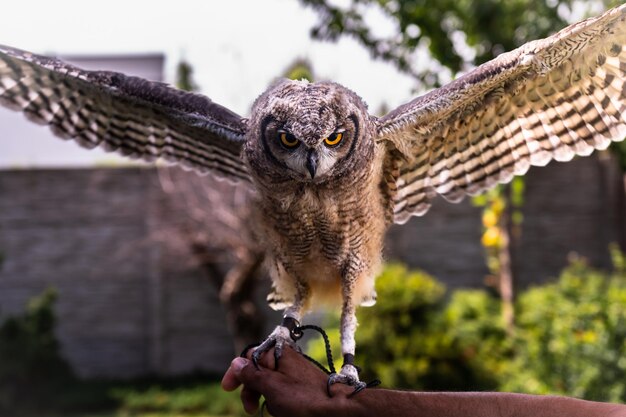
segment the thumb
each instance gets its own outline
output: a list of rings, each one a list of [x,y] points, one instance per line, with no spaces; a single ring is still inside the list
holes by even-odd
[[[238,357],[232,361],[230,366],[226,372],[222,380],[221,384],[223,389],[227,391],[231,391],[235,389],[244,382],[241,377],[242,372],[243,368],[247,366],[250,361],[244,358]]]
[[[243,368],[247,366],[250,362],[248,359],[241,357],[236,357],[231,363],[231,367],[233,368],[234,374],[238,377],[241,375]]]

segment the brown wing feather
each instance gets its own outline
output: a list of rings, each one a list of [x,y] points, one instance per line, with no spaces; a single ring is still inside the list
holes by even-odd
[[[63,138],[71,138],[87,149],[99,146],[108,151],[115,151],[131,158],[139,158],[150,161],[160,157],[193,169],[201,173],[211,172],[231,179],[248,180],[248,174],[240,155],[244,139],[246,124],[241,117],[203,96],[174,89],[164,84],[106,71],[85,71],[58,60],[0,45],[0,104],[22,112],[33,122],[49,125],[53,132]]]
[[[570,26],[549,38],[529,43],[511,52],[502,55],[449,84],[399,107],[380,120],[379,139],[388,141],[403,154],[394,202],[394,221],[403,224],[410,216],[425,214],[433,199],[438,194],[455,203],[467,195],[473,195],[525,173],[531,165],[542,166],[552,160],[567,161],[578,155],[588,155],[595,149],[604,149],[614,140],[622,140],[626,133],[626,6],[622,5],[600,16]]]

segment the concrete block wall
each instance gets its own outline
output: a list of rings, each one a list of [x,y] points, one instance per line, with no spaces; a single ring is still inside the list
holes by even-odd
[[[28,300],[51,285],[60,291],[56,311],[59,319],[58,334],[64,354],[81,377],[129,377],[154,373],[169,375],[201,370],[218,373],[224,370],[234,353],[226,320],[213,284],[184,254],[171,252],[166,243],[153,237],[186,214],[167,205],[154,168],[132,168],[108,169],[18,170],[0,171],[0,250],[6,259],[0,270],[0,317],[20,313]],[[598,267],[610,267],[606,246],[613,241],[625,242],[624,178],[610,159],[593,157],[533,170],[527,175],[523,233],[514,266],[519,275],[519,287],[551,279],[566,263],[569,252],[575,251]],[[393,227],[387,240],[386,256],[426,270],[452,287],[481,287],[487,271],[479,242],[481,233],[480,211],[467,201],[457,205],[436,201],[430,212],[422,218],[415,218],[406,225]],[[267,309],[268,329],[278,319]]]

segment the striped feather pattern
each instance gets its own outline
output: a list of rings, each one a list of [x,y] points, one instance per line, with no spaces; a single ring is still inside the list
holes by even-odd
[[[152,161],[158,158],[204,173],[210,172],[234,180],[250,180],[240,155],[244,140],[245,122],[242,118],[203,96],[174,89],[164,84],[112,72],[82,70],[57,60],[0,45],[0,104],[24,113],[29,120],[49,126],[54,133],[64,139],[73,139],[83,147],[92,148],[99,146],[107,151],[116,152],[131,158]]]
[[[532,166],[543,166],[552,160],[569,161],[576,155],[587,156],[595,149],[604,149],[613,141],[623,140],[626,134],[626,6],[622,5],[598,17],[575,24],[546,39],[529,43],[479,67],[448,85],[416,99],[393,111],[379,121],[379,140],[389,141],[403,156],[398,165],[397,191],[393,201],[395,223],[404,223],[412,216],[426,213],[434,196],[439,195],[452,202],[458,202],[467,195],[475,195],[501,183],[509,182],[515,175],[522,175]]]

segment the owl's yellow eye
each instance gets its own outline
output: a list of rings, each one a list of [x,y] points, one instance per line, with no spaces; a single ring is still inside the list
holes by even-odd
[[[295,136],[289,133],[285,132],[279,132],[279,137],[282,144],[284,146],[289,149],[292,149],[298,146],[300,142],[299,141]]]
[[[324,141],[327,146],[332,147],[338,145],[341,141],[344,135],[340,132],[335,132],[327,138]]]

